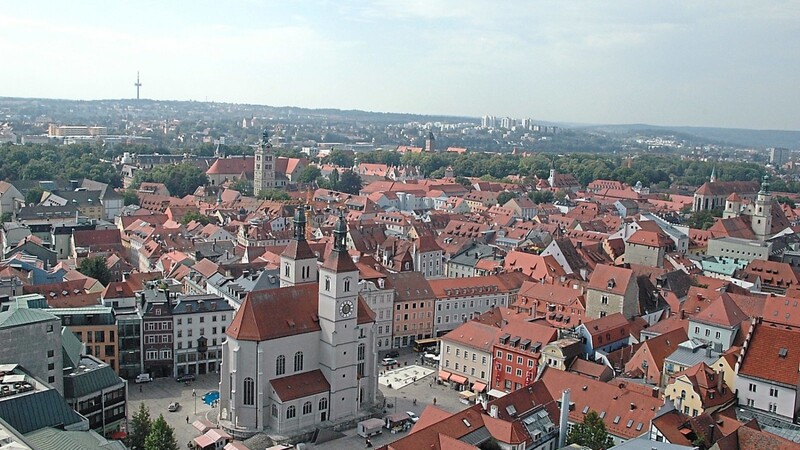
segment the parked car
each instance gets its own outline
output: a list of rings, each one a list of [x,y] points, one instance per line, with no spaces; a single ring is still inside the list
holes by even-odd
[[[399,357],[399,351],[395,350],[390,350],[386,355],[387,358],[395,358]]]
[[[169,404],[168,409],[169,412],[175,412],[179,410],[181,406],[179,402],[173,402]]]
[[[390,366],[397,365],[398,363],[396,359],[392,358],[385,358],[382,360],[382,364],[385,366]]]
[[[192,374],[185,374],[176,378],[177,383],[178,382],[182,382],[193,381],[196,379],[196,376]]]
[[[135,383],[145,383],[153,381],[149,373],[143,373],[138,375],[137,375],[135,379]]]
[[[412,422],[415,423],[419,420],[419,418],[414,412],[410,411],[406,411],[406,413],[409,417]]]

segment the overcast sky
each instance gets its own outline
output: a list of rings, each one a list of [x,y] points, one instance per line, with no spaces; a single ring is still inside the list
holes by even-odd
[[[6,1],[0,9],[0,96],[88,99],[135,97],[136,70],[141,71],[142,97],[156,99],[201,100],[293,106],[473,116],[490,115],[581,123],[640,123],[800,130],[800,2],[795,1],[545,1],[400,0],[363,2],[341,0],[321,1],[71,1]]]

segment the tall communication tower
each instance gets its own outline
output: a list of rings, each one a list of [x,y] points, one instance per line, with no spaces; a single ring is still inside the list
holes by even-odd
[[[142,85],[140,81],[139,73],[137,70],[137,77],[135,85],[136,89],[136,99],[139,100],[140,98],[140,88]]]

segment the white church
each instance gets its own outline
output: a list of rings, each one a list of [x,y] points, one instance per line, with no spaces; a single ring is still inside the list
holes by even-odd
[[[244,437],[260,432],[285,434],[326,423],[334,423],[354,416],[375,402],[377,385],[374,314],[359,296],[359,273],[346,248],[347,227],[342,215],[335,227],[333,249],[320,267],[305,238],[305,216],[299,207],[294,217],[295,229],[294,239],[281,255],[281,288],[249,293],[228,329],[223,351],[220,386],[219,424],[235,437]]]

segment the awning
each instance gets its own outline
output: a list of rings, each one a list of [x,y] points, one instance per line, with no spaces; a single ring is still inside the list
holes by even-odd
[[[196,445],[201,448],[210,447],[208,446],[214,447],[215,443],[211,438],[206,435],[202,435],[197,437],[193,440]]]
[[[459,394],[460,397],[465,399],[472,400],[477,394],[473,392],[466,390],[465,391],[461,391]]]
[[[505,396],[506,394],[505,392],[498,390],[494,389],[490,389],[488,393],[489,396],[495,398],[500,398]]]
[[[466,384],[468,379],[466,377],[459,375],[455,374],[451,374],[450,381],[458,384]]]
[[[439,378],[443,381],[448,381],[451,375],[449,372],[439,370]]]
[[[475,382],[472,387],[472,391],[478,393],[483,392],[486,388],[486,384],[478,382]]]
[[[206,433],[209,429],[213,428],[213,424],[209,421],[205,419],[198,419],[193,422],[191,425],[201,433]]]

